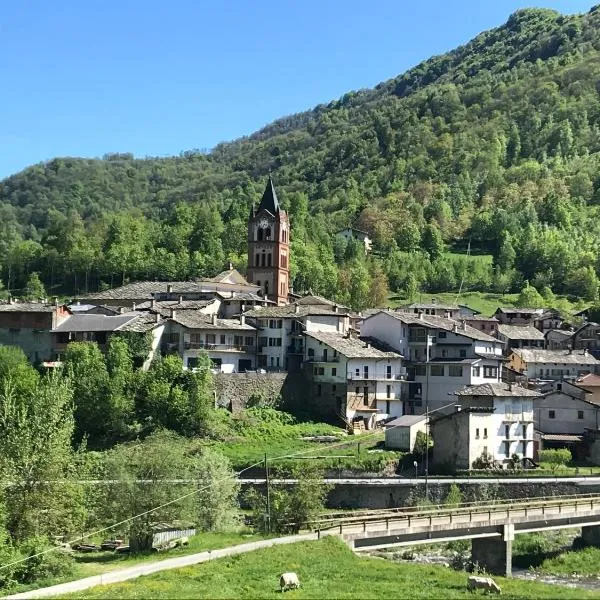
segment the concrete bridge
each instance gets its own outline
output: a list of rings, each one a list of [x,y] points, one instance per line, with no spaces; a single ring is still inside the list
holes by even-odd
[[[366,512],[352,517],[335,517],[313,522],[311,526],[323,534],[341,536],[355,551],[396,546],[405,546],[465,539],[472,540],[472,558],[489,572],[511,576],[512,544],[516,534],[554,529],[582,527],[583,539],[592,545],[600,545],[600,495],[592,494],[581,495],[541,498],[524,501],[505,501],[492,504],[476,503],[464,504],[456,508],[437,506],[429,508],[405,508]]]

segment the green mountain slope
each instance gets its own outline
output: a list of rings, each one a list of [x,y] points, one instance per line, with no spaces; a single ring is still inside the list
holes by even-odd
[[[178,157],[137,160],[128,155],[111,155],[102,160],[60,158],[27,169],[0,182],[0,261],[4,286],[25,291],[30,272],[39,272],[45,285],[55,291],[80,291],[136,277],[186,277],[218,271],[226,260],[243,265],[246,214],[270,169],[293,221],[294,276],[297,290],[310,287],[360,306],[385,297],[385,275],[392,289],[443,291],[462,286],[484,290],[519,290],[528,279],[538,288],[594,299],[598,289],[598,206],[600,198],[600,8],[583,15],[564,16],[546,9],[519,10],[502,26],[482,34],[452,52],[432,58],[374,89],[348,93],[336,102],[278,120],[249,137],[217,146],[211,153],[187,152]],[[346,247],[331,234],[352,223],[373,235],[378,260],[365,260],[355,246]],[[474,263],[445,254],[447,247],[464,248],[470,239],[474,251],[493,255],[494,260]]]

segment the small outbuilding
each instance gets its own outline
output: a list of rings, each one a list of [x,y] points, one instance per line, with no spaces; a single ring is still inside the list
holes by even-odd
[[[417,434],[420,431],[426,433],[427,418],[423,415],[404,415],[387,423],[385,429],[385,448],[411,452],[414,450]]]

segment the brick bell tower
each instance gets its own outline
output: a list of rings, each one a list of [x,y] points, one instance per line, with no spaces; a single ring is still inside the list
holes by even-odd
[[[278,305],[284,305],[288,303],[289,282],[289,235],[290,231],[287,213],[281,210],[270,174],[269,179],[260,203],[258,207],[253,207],[250,214],[248,225],[248,259],[247,278],[248,282],[260,286],[263,294]]]

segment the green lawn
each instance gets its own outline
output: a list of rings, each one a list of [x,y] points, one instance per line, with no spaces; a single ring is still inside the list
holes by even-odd
[[[579,550],[563,553],[551,558],[547,558],[536,570],[540,572],[555,575],[564,575],[569,576],[574,573],[580,576],[589,577],[596,577],[600,575],[600,548],[592,547]]]
[[[466,589],[467,574],[436,566],[412,564],[397,564],[386,560],[358,557],[338,539],[327,538],[318,542],[308,542],[275,547],[182,569],[169,571],[136,579],[125,583],[99,587],[77,594],[79,598],[281,598],[277,578],[282,571],[293,571],[299,574],[302,589],[286,592],[286,598],[439,598],[474,598],[473,594]],[[600,598],[598,593],[519,580],[495,577],[504,598]]]
[[[12,593],[20,592],[58,584],[108,572],[113,570],[131,567],[137,564],[150,561],[157,561],[209,550],[213,550],[264,539],[269,536],[244,532],[214,533],[209,532],[190,537],[189,546],[170,550],[163,553],[155,553],[133,556],[111,552],[85,553],[73,553],[74,564],[70,573],[65,576],[37,580],[34,584],[20,585],[11,590]]]

